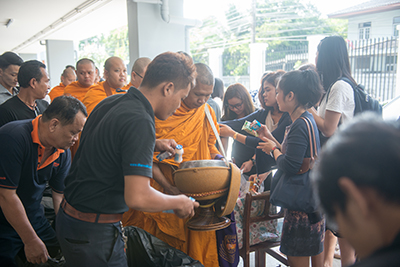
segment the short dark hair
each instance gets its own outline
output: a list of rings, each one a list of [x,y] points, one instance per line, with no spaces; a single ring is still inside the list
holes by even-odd
[[[21,66],[23,63],[23,61],[21,57],[14,53],[9,51],[7,51],[0,56],[0,68],[4,70],[10,66],[10,65],[14,65]]]
[[[21,88],[25,88],[29,87],[31,79],[36,79],[39,83],[42,77],[43,77],[41,69],[42,68],[46,69],[46,65],[41,62],[37,60],[31,60],[23,63],[20,68],[18,74],[18,81]]]
[[[79,100],[71,96],[63,95],[54,99],[51,103],[43,113],[42,117],[44,122],[49,121],[54,118],[58,119],[62,125],[68,125],[74,122],[76,115],[79,111],[83,113],[87,118],[87,114],[86,107]]]
[[[224,94],[224,82],[219,78],[215,78],[213,92],[211,96],[212,98],[219,97],[222,101]]]
[[[273,107],[269,107],[265,106],[263,94],[264,94],[264,83],[267,82],[274,86],[276,88],[279,81],[285,72],[284,70],[276,70],[278,71],[264,73],[262,77],[261,84],[261,86],[259,90],[258,95],[259,100],[262,107],[267,110],[269,109],[273,109]]]
[[[145,87],[152,88],[157,86],[161,83],[166,82],[173,82],[176,89],[182,89],[187,88],[189,84],[193,87],[195,82],[196,74],[197,76],[196,68],[191,57],[184,53],[165,52],[161,54],[154,58],[152,62],[148,65],[146,73],[141,84],[141,87]]]
[[[336,214],[335,207],[341,208],[339,210],[345,211],[347,197],[338,185],[338,180],[342,177],[346,177],[350,179],[359,187],[368,187],[373,189],[379,193],[383,198],[390,202],[400,204],[400,193],[399,195],[400,181],[399,177],[400,169],[400,123],[393,121],[384,121],[379,117],[374,114],[367,112],[355,117],[354,119],[346,124],[341,125],[338,130],[328,141],[320,154],[319,161],[313,170],[312,175],[313,184],[322,207],[329,218],[333,218]]]
[[[324,90],[327,91],[332,84],[342,77],[345,77],[349,79],[355,84],[357,84],[351,75],[351,71],[347,48],[345,40],[340,36],[331,36],[323,38],[319,44],[317,49],[318,51],[318,56],[316,64],[316,67],[319,74],[320,75]]]
[[[323,90],[318,75],[315,71],[311,70],[304,70],[302,71],[296,70],[285,73],[280,79],[278,85],[279,88],[283,93],[285,97],[289,92],[293,92],[297,100],[298,104],[307,108],[313,107],[314,105],[318,103],[322,95]]]

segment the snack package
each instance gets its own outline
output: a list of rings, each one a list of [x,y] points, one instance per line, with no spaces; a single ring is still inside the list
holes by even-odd
[[[254,137],[258,137],[258,133],[254,130],[252,129],[251,124],[249,121],[245,121],[245,122],[242,127],[242,131],[243,130],[250,134],[256,136]]]
[[[256,120],[252,120],[254,121],[250,123],[250,128],[255,131],[256,131],[261,127],[261,123]]]

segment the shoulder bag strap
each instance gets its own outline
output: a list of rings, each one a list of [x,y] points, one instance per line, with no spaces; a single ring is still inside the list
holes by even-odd
[[[309,138],[310,148],[310,158],[304,158],[303,160],[302,167],[301,165],[299,172],[296,174],[302,174],[313,168],[314,163],[317,156],[317,151],[315,135],[314,129],[311,122],[308,118],[300,117],[303,121],[304,120],[307,126]]]
[[[310,136],[312,134],[313,141],[312,143],[314,151],[314,157],[315,159],[318,155],[316,141],[315,133],[313,125],[309,118],[306,118],[311,129],[311,133],[309,132]],[[311,142],[310,145],[311,147]]]

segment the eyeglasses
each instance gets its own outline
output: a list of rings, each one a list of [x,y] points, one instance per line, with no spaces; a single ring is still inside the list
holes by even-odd
[[[142,76],[138,73],[135,71],[134,71],[136,74],[137,75],[141,78],[143,79],[143,76]]]
[[[233,105],[228,104],[229,109],[233,110],[234,109],[240,109],[240,108],[243,104],[243,102]]]

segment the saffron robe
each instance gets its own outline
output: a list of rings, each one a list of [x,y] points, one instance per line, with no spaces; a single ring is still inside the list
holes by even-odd
[[[88,115],[90,115],[90,114],[96,106],[100,102],[107,97],[107,94],[104,88],[104,84],[107,82],[105,81],[97,83],[91,86],[83,99],[83,103],[86,107]],[[115,88],[110,87],[111,94],[113,95],[119,93],[126,93],[124,92],[116,92]]]
[[[63,95],[64,95],[64,90],[66,86],[61,82],[60,84],[52,88],[48,94],[52,102],[56,97]]]
[[[88,91],[90,87],[85,87],[80,84],[79,81],[75,81],[65,87],[64,92],[65,95],[69,95],[74,97],[83,102],[83,99]]]
[[[124,214],[122,222],[125,226],[132,225],[139,227],[150,233],[172,246],[184,252],[207,267],[219,266],[216,236],[215,231],[192,231],[186,228],[185,224],[188,219],[180,219],[175,214],[162,212],[154,213],[142,212],[131,209]],[[211,159],[211,154],[220,154],[215,146],[216,138],[208,121],[205,115],[205,104],[196,109],[190,109],[182,103],[181,107],[171,116],[167,120],[163,121],[156,119],[156,139],[174,139],[178,144],[182,145],[184,150],[183,157],[183,161],[200,160]],[[173,176],[173,171],[178,168],[179,164],[172,159],[166,159],[160,164],[156,157],[159,153],[155,153],[152,161],[158,164],[162,172],[169,182],[174,185]],[[151,180],[151,185],[156,189],[162,192],[166,192],[155,180]],[[210,112],[217,129],[219,129],[213,108],[209,107]]]

